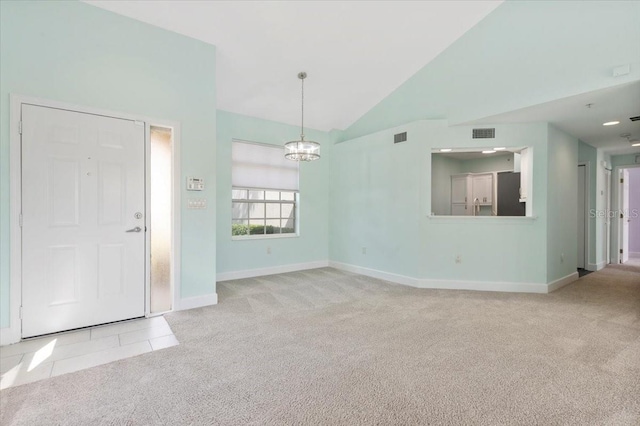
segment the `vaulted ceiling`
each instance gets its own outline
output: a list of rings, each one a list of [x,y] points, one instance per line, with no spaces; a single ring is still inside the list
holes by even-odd
[[[296,77],[299,70],[309,73],[305,85],[305,121],[307,126],[321,130],[345,129],[496,8],[502,1],[474,1],[213,1],[85,1],[101,8],[216,45],[217,49],[217,101],[219,109],[295,125],[300,123],[300,82]]]

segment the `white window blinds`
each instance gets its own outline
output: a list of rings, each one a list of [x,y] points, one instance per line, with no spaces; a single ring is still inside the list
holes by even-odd
[[[234,140],[232,144],[232,187],[273,189],[297,191],[299,189],[298,180],[299,163],[285,159],[283,147],[279,146],[253,143]]]

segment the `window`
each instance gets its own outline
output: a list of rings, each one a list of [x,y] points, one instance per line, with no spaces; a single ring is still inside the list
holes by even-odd
[[[296,235],[297,224],[298,188],[298,163],[285,159],[282,147],[234,140],[232,146],[232,213],[231,234],[235,237],[245,237],[250,238],[283,235]]]
[[[232,193],[232,236],[255,235],[295,234],[295,217],[297,193],[290,191],[261,190],[246,188],[233,188]]]

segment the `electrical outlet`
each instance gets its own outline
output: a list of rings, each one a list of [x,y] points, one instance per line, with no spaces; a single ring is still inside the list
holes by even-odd
[[[367,251],[366,247],[362,247],[362,254],[365,255],[366,255]]]
[[[268,255],[269,254],[270,256],[271,252],[271,247],[267,247],[266,251]]]
[[[455,263],[458,264],[462,263],[461,255],[457,255],[455,259]]]

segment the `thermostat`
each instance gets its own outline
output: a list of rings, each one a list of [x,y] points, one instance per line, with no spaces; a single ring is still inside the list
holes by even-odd
[[[204,190],[204,180],[203,178],[191,177],[187,177],[187,190],[192,191],[200,191]]]

